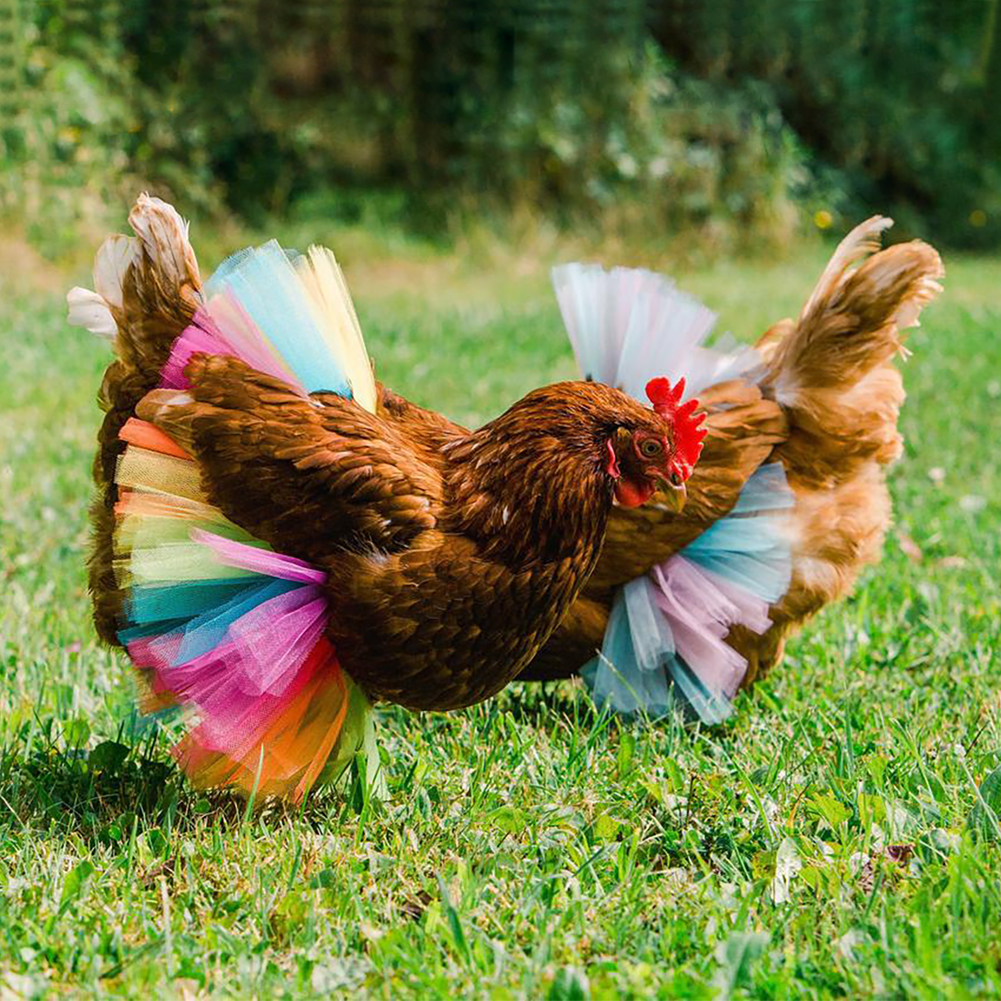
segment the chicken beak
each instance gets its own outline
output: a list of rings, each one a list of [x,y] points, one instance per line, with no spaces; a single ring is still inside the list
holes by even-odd
[[[665,479],[662,482],[662,488],[665,507],[674,514],[680,514],[684,509],[687,499],[687,489],[684,483],[675,486]]]

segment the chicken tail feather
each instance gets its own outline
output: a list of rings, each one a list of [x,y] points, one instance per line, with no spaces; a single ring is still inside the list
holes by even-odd
[[[93,471],[98,491],[91,508],[92,544],[88,570],[95,625],[103,640],[113,645],[124,596],[113,579],[115,507],[119,496],[114,479],[117,462],[125,446],[118,435],[144,394],[157,384],[162,367],[176,338],[191,320],[201,300],[201,281],[196,259],[187,237],[187,225],[169,204],[142,193],[128,217],[136,236],[109,236],[97,253],[93,273],[95,290],[74,288],[68,293],[69,321],[109,340],[117,357],[107,369],[98,395],[104,414]]]
[[[204,493],[199,467],[188,452],[185,422],[169,420],[174,408],[188,400],[187,366],[194,354],[232,355],[299,392],[335,391],[374,409],[375,385],[351,301],[332,254],[315,249],[307,256],[291,256],[274,243],[241,252],[225,262],[187,312],[177,303],[172,332],[157,340],[129,319],[131,303],[151,294],[177,297],[197,266],[171,207],[141,199],[132,217],[137,239],[109,243],[101,254],[96,293],[108,314],[97,315],[95,300],[75,296],[105,334],[111,316],[118,359],[111,383],[117,402],[102,431],[107,447],[99,458],[107,486],[95,518],[97,548],[91,565],[96,616],[103,635],[126,648],[144,683],[143,710],[180,709],[189,725],[174,753],[196,786],[228,786],[246,795],[301,800],[318,781],[336,778],[364,747],[370,783],[376,781],[377,761],[369,700],[342,670],[335,651],[325,636],[330,612],[324,588],[327,573],[297,558],[277,553],[226,518]],[[133,415],[156,417],[161,429]]]
[[[901,378],[891,361],[905,351],[903,330],[917,324],[920,310],[941,291],[942,263],[936,250],[919,240],[878,251],[879,234],[890,225],[890,220],[875,216],[851,232],[837,249],[796,323],[765,334],[763,347],[770,359],[762,387],[785,408],[790,420],[790,440],[777,452],[795,479],[831,487],[852,479],[860,467],[872,460],[884,466],[899,456],[901,446],[896,420],[904,397]]]
[[[113,235],[103,243],[94,260],[94,291],[76,287],[67,294],[68,322],[110,339],[124,368],[154,383],[176,337],[190,320],[201,301],[201,280],[196,257],[188,239],[188,225],[171,205],[144,193],[138,198],[128,218],[136,236]]]
[[[773,454],[783,465],[795,498],[792,528],[792,579],[787,592],[770,608],[773,625],[764,636],[753,635],[738,624],[727,639],[749,662],[745,685],[765,673],[781,659],[786,638],[797,624],[849,592],[863,566],[877,562],[892,513],[884,470],[902,451],[897,419],[905,392],[893,358],[905,352],[903,330],[917,324],[920,310],[941,291],[942,263],[935,249],[917,240],[879,251],[879,237],[891,221],[875,216],[852,231],[838,248],[797,321],[785,321],[768,331],[759,346],[769,363],[762,388],[782,405],[789,421],[789,437]]]

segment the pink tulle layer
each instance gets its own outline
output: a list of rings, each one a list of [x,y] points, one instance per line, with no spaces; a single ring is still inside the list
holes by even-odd
[[[724,641],[732,625],[743,625],[759,635],[769,627],[768,603],[715,573],[697,565],[680,554],[651,570],[651,576],[655,583],[655,601],[670,625],[677,653],[690,665],[697,665],[697,675],[706,687],[732,698],[736,694],[747,668],[746,660]]]

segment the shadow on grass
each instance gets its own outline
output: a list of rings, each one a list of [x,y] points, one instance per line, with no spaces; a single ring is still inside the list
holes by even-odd
[[[248,816],[247,801],[234,793],[221,790],[200,791],[191,786],[171,758],[154,741],[135,746],[119,741],[105,741],[90,750],[61,748],[49,743],[27,747],[17,741],[0,749],[0,826],[9,825],[12,820],[23,828],[41,832],[74,832],[87,841],[107,843],[129,838],[135,825],[137,832],[162,826],[179,831],[210,823],[226,828],[243,824]],[[316,792],[300,807],[272,800],[254,804],[255,819],[264,813],[295,817],[314,827],[328,825],[333,815],[356,810],[364,797],[357,788],[359,777],[353,768],[344,787]]]
[[[72,830],[86,838],[101,837],[103,831],[114,837],[116,822],[139,815],[148,823],[158,824],[170,813],[172,817],[178,815],[191,795],[181,787],[172,765],[119,742],[106,741],[89,752],[71,748],[65,749],[49,746],[27,748],[16,743],[0,750],[0,810],[29,828],[62,831]]]
[[[0,749],[0,828],[13,826],[42,834],[74,832],[87,842],[109,844],[157,827],[181,832],[210,824],[226,829],[244,824],[249,817],[291,818],[317,830],[342,823],[348,816],[378,809],[358,761],[352,764],[343,779],[334,785],[315,789],[301,806],[273,800],[255,803],[251,815],[246,800],[231,791],[197,789],[189,784],[167,750],[170,734],[155,724],[136,734],[123,730],[117,740],[106,740],[91,748],[67,746],[64,733],[53,720],[37,722],[15,734]],[[604,720],[580,685],[564,681],[512,685],[493,701],[471,710],[487,720],[503,713],[519,723],[546,730],[569,726],[591,734]],[[402,791],[397,777],[390,798]],[[432,725],[438,717],[434,714],[427,718]]]

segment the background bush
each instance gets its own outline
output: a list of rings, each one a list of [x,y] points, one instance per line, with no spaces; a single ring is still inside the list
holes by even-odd
[[[873,210],[894,212],[905,231],[960,245],[995,245],[1001,232],[1001,126],[993,104],[1001,94],[1001,21],[996,0],[956,4],[721,2],[521,0],[345,0],[319,5],[278,5],[259,0],[45,0],[0,0],[0,84],[6,96],[0,128],[0,207],[26,221],[40,241],[57,245],[80,222],[126,200],[142,182],[201,213],[224,206],[253,223],[309,205],[351,219],[371,205],[434,233],[471,216],[504,220],[512,209],[530,209],[556,221],[639,238],[684,232],[706,237],[721,250],[791,235],[805,206],[822,227]]]

